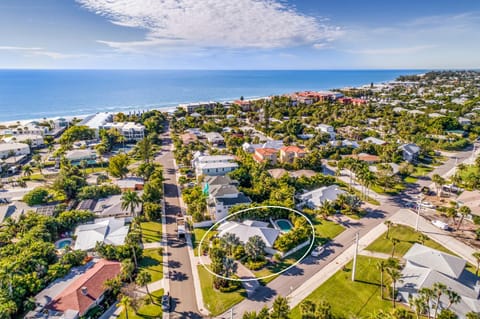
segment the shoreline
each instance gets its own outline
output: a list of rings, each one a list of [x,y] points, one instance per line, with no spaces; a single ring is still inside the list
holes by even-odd
[[[179,102],[175,102],[175,105],[169,104],[154,106],[151,105],[143,107],[134,106],[130,107],[126,106],[111,107],[113,106],[105,107],[101,107],[97,108],[97,112],[77,114],[61,115],[48,116],[39,118],[40,117],[26,119],[0,120],[0,125],[7,126],[14,125],[20,122],[20,125],[24,125],[30,122],[35,121],[52,120],[60,118],[64,118],[70,120],[77,118],[83,119],[88,116],[101,112],[118,113],[120,112],[128,114],[130,112],[140,112],[152,110],[157,110],[170,113],[176,110],[180,104],[185,104],[205,102],[206,101],[195,100],[197,101]],[[250,100],[267,98],[270,96],[288,94],[288,92],[284,92],[284,93],[259,96],[244,96],[245,100]],[[232,102],[238,98],[225,98],[211,99],[210,101],[222,103]],[[375,85],[382,84],[387,84],[396,81],[394,79],[378,82],[374,82]],[[337,89],[339,88],[332,88],[328,89],[324,88],[320,88],[310,91],[328,91]],[[359,88],[370,83],[365,83],[353,87],[355,88]],[[419,73],[415,73],[415,75],[421,75],[426,73],[424,71]],[[341,88],[350,88],[345,86]],[[295,90],[289,93],[297,92]]]

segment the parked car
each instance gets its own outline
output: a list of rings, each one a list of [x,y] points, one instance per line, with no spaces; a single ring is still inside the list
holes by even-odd
[[[171,299],[169,294],[165,294],[167,295],[163,295],[161,299],[162,310],[165,311],[169,311],[170,309],[170,301]]]
[[[324,246],[318,246],[314,248],[311,253],[311,256],[315,257],[319,257],[325,250]]]
[[[420,207],[426,208],[430,208],[432,209],[436,208],[436,206],[429,202],[421,202],[420,205]]]
[[[439,220],[434,220],[433,219],[432,224],[435,226],[443,230],[449,230],[450,228],[448,224],[443,222]]]

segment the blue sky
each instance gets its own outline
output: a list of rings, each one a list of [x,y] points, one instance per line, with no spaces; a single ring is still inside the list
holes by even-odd
[[[311,69],[430,68],[480,68],[480,1],[468,0],[414,0],[392,1],[323,0],[90,0],[0,0],[0,68],[85,68],[194,69]]]

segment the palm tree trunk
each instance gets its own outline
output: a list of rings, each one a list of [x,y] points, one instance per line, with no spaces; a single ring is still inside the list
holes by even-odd
[[[148,285],[148,284],[145,285],[146,291],[150,299],[152,304],[154,303],[153,297],[152,296],[149,290]]]
[[[440,295],[441,294],[437,295],[436,304],[435,303],[434,314],[434,319],[438,318],[437,317],[437,313],[440,299]]]
[[[381,298],[383,301],[384,297],[383,284],[383,269],[381,272]]]
[[[457,231],[458,231],[463,221],[464,217],[463,213],[457,225]]]
[[[393,281],[393,289],[392,294],[393,308],[396,308],[396,298],[395,294],[396,288],[396,283],[397,282]]]

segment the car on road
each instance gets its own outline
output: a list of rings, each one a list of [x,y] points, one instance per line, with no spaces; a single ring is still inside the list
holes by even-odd
[[[166,311],[170,311],[170,303],[171,299],[169,294],[167,294],[162,296],[161,301],[162,310],[168,312]]]
[[[432,224],[435,226],[443,230],[449,230],[450,228],[448,224],[443,222],[439,220],[434,220],[433,219]]]
[[[325,247],[320,245],[320,246],[315,247],[312,251],[311,254],[311,256],[315,257],[319,257],[325,250]]]

